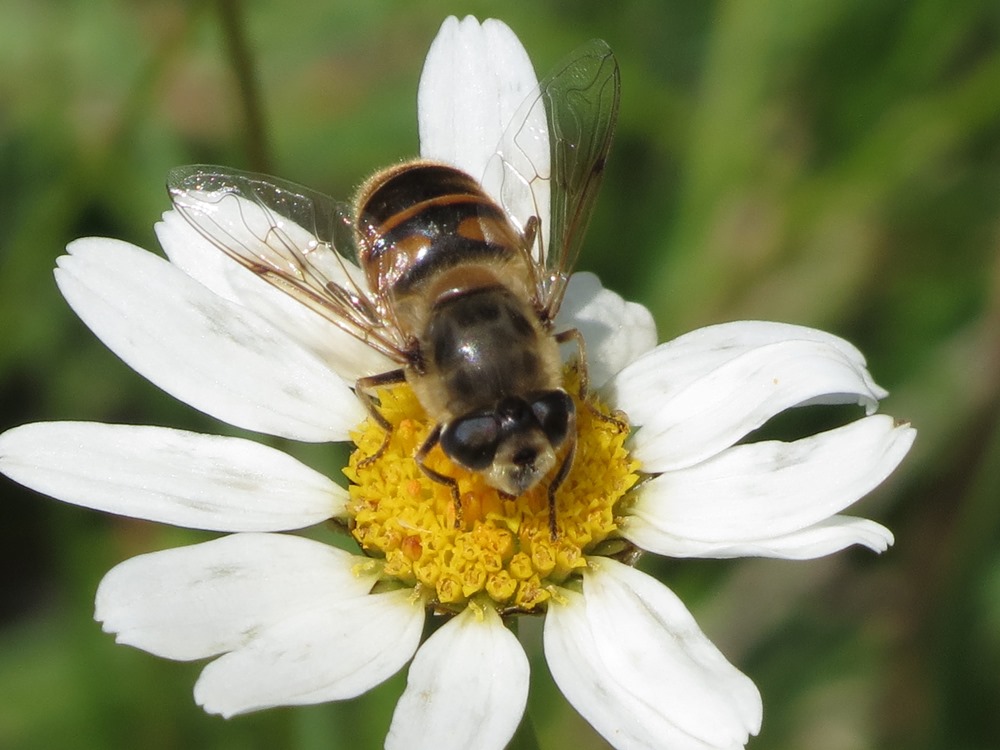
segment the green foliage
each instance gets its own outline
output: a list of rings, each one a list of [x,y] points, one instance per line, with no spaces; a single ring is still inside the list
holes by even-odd
[[[867,354],[876,378],[893,392],[885,410],[913,421],[921,435],[899,475],[862,506],[894,528],[898,544],[881,559],[856,551],[809,563],[764,561],[660,563],[656,574],[681,593],[725,653],[761,685],[765,709],[764,731],[751,748],[987,750],[1000,734],[1000,269],[1000,10],[995,0],[612,2],[540,1],[503,8],[504,18],[521,37],[541,72],[590,36],[604,37],[617,52],[624,75],[621,120],[605,183],[580,265],[654,310],[664,339],[709,322],[760,317],[823,327],[853,340]],[[370,171],[416,153],[415,90],[424,52],[452,3],[312,1],[206,3],[177,0],[6,0],[0,11],[0,428],[47,418],[162,424],[218,433],[226,428],[162,394],[115,359],[71,314],[51,280],[54,260],[72,238],[99,233],[155,249],[152,224],[169,205],[161,183],[171,165],[207,161],[272,172],[346,199]],[[196,536],[62,506],[2,481],[0,548],[0,748],[323,748],[380,746],[402,677],[349,704],[274,711],[227,721],[205,715],[189,697],[199,666],[170,663],[114,644],[91,619],[93,590],[107,568],[134,554],[190,541]],[[605,747],[555,691],[536,652],[530,710],[543,747]],[[241,88],[231,47],[233,28],[245,34],[251,89]],[[299,455],[333,476],[343,454],[312,449]],[[501,12],[501,6],[480,0],[461,7],[482,17]],[[259,95],[259,118],[247,120],[248,90]]]

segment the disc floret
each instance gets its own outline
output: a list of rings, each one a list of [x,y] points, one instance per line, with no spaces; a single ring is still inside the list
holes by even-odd
[[[473,599],[502,610],[533,611],[543,609],[553,590],[586,567],[586,554],[617,533],[617,508],[637,479],[638,464],[624,447],[629,427],[592,394],[585,403],[580,398],[574,374],[568,387],[576,404],[578,441],[573,467],[556,494],[556,536],[551,536],[546,480],[518,498],[507,497],[485,483],[482,475],[459,468],[436,446],[425,459],[428,468],[457,480],[461,499],[461,524],[451,489],[423,474],[413,457],[433,427],[410,388],[404,384],[380,391],[380,413],[393,427],[382,454],[385,431],[371,419],[364,421],[352,436],[356,446],[345,473],[351,481],[349,508],[351,532],[366,554],[384,560],[383,577],[414,588],[440,609],[459,611]]]

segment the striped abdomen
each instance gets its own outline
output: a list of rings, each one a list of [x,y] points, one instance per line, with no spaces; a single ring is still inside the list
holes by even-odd
[[[531,277],[530,262],[522,247],[523,239],[502,210],[470,175],[449,166],[426,162],[411,162],[375,175],[362,189],[357,203],[362,233],[369,235],[361,259],[371,289],[395,306],[419,296],[431,304],[442,296],[496,284],[498,276],[528,291]]]

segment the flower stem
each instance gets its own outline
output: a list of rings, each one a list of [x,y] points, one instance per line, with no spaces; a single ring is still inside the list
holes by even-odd
[[[508,750],[541,750],[530,713],[527,709],[517,730],[508,746]]]
[[[251,169],[262,172],[271,172],[271,160],[268,152],[266,131],[258,84],[241,14],[242,4],[239,0],[218,0],[218,7],[223,34],[225,38],[232,68],[236,78],[245,126],[245,145],[248,163]]]
[[[507,747],[507,750],[541,750],[530,711],[530,704],[526,709],[523,717],[515,733]],[[516,616],[507,620],[507,625],[514,635],[519,637],[520,621]]]

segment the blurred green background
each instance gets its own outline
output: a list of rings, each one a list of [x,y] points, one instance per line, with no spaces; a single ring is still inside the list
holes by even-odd
[[[446,14],[500,15],[520,36],[541,73],[588,37],[603,36],[618,53],[623,81],[621,118],[607,177],[580,264],[620,292],[651,306],[664,339],[708,323],[747,317],[819,326],[846,337],[865,351],[877,380],[892,392],[883,410],[916,423],[919,441],[899,472],[856,511],[889,524],[898,542],[884,557],[855,549],[817,561],[648,561],[650,569],[681,594],[710,636],[762,689],[766,718],[753,749],[996,748],[1000,743],[1000,4],[993,0],[821,0],[586,2],[539,0],[529,3],[304,0],[298,3],[77,0],[3,0],[0,23],[0,429],[36,419],[85,419],[170,425],[210,432],[229,430],[159,392],[122,364],[79,323],[56,291],[50,270],[69,239],[97,233],[156,248],[152,224],[169,205],[162,184],[171,165],[208,161],[273,173],[346,199],[371,170],[416,153],[415,92],[423,55]],[[277,710],[227,721],[204,715],[190,697],[200,664],[175,664],[115,644],[91,619],[93,592],[106,569],[135,554],[208,537],[63,506],[0,479],[0,748],[380,748],[403,676],[348,704]],[[558,694],[535,648],[530,711],[544,749],[606,747]],[[342,456],[328,447],[282,446],[334,476]],[[537,648],[537,627],[529,622],[521,635]]]

